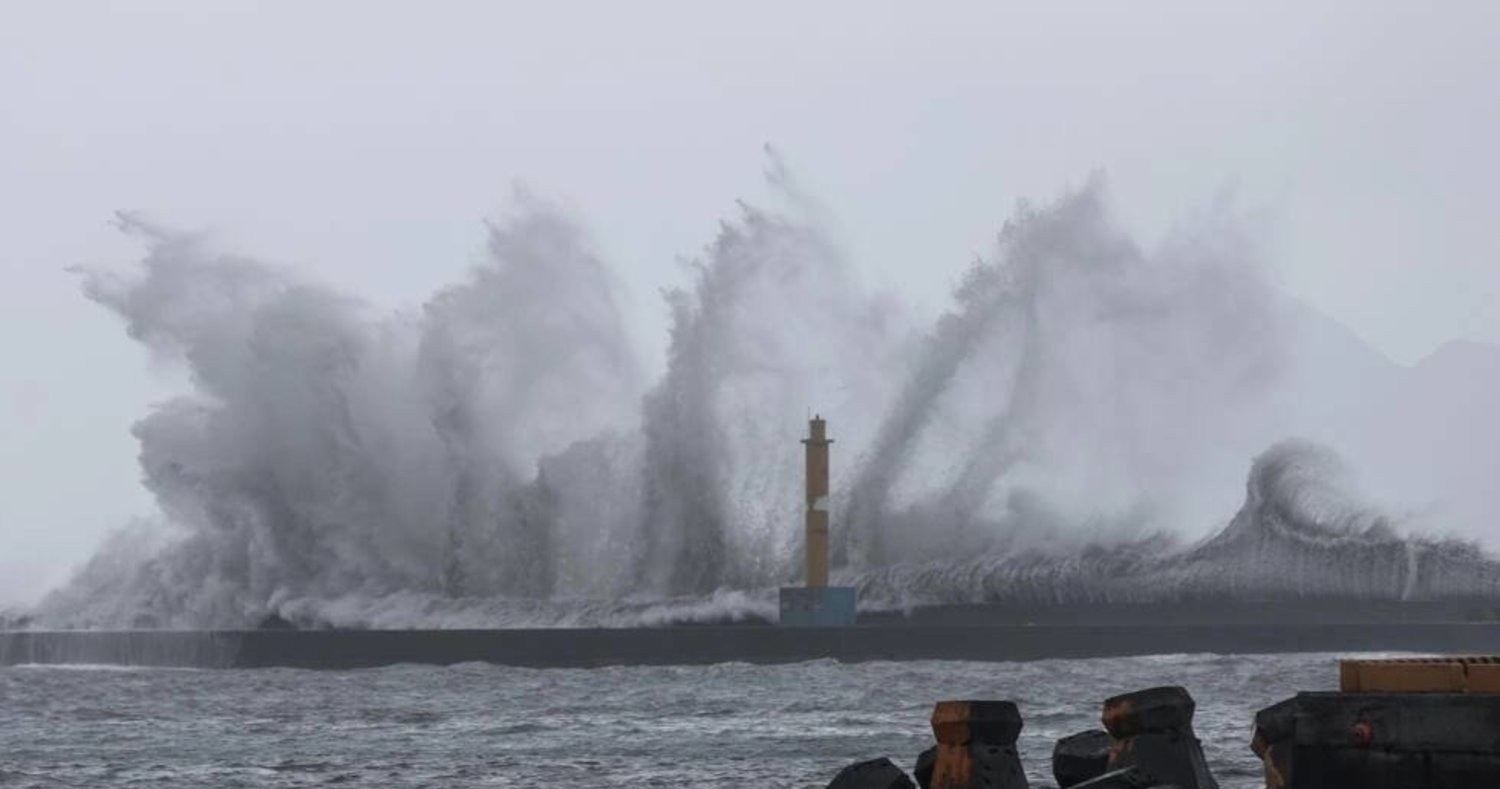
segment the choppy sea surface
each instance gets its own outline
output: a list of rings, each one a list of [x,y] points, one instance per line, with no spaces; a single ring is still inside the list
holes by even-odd
[[[1247,748],[1253,712],[1300,690],[1332,689],[1337,683],[1336,655],[1215,656],[1181,655],[1137,658],[1004,663],[938,662],[842,664],[826,661],[781,666],[627,667],[584,670],[535,670],[472,664],[446,668],[409,666],[354,671],[141,669],[25,666],[0,669],[0,786],[300,787],[304,786],[441,787],[822,787],[847,762],[887,755],[906,769],[931,740],[928,718],[934,701],[947,698],[1005,698],[1018,702],[1025,720],[1020,749],[1033,786],[1050,784],[1050,754],[1055,738],[1098,725],[1101,701],[1116,693],[1161,684],[1185,685],[1198,701],[1195,728],[1224,789],[1259,786],[1260,767]]]

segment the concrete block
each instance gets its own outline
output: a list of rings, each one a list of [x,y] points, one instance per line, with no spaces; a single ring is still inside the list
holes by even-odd
[[[1372,692],[1462,692],[1466,687],[1464,664],[1454,661],[1428,661],[1424,660],[1380,661],[1346,660],[1340,662],[1340,691],[1349,693]]]
[[[1164,686],[1142,690],[1113,697],[1105,701],[1102,722],[1110,734],[1118,740],[1143,732],[1174,731],[1190,728],[1195,709],[1195,703],[1190,695],[1184,688],[1176,686]]]
[[[1454,657],[1344,660],[1340,662],[1340,691],[1347,693],[1500,693],[1500,657],[1486,656]]]
[[[1090,730],[1059,739],[1054,748],[1052,759],[1053,774],[1059,786],[1065,789],[1101,775],[1106,771],[1112,741],[1108,733],[1101,730]]]
[[[1260,711],[1256,714],[1250,749],[1263,761],[1265,788],[1270,789],[1283,789],[1290,786],[1296,706],[1295,699],[1289,699]]]
[[[930,789],[935,765],[937,748],[933,746],[920,753],[914,766],[913,775],[920,789]]]
[[[1024,724],[1015,703],[1008,701],[987,701],[947,701],[937,702],[930,722],[935,738],[941,744],[958,745],[974,742],[991,744],[1014,745]]]
[[[1028,789],[1028,783],[1014,745],[999,745],[971,742],[965,745],[953,745],[939,744],[936,749],[930,789]]]
[[[1500,785],[1500,695],[1477,693],[1304,693],[1257,713],[1252,748],[1266,763],[1267,786],[1276,789],[1409,789],[1453,789]]]
[[[933,759],[931,789],[1026,789],[1028,784],[1014,745],[1022,728],[1022,719],[1014,703],[1007,701],[946,701],[936,704],[932,717],[932,729],[938,742]]]
[[[1148,732],[1117,742],[1112,752],[1108,767],[1113,770],[1133,766],[1139,767],[1160,781],[1191,789],[1217,789],[1217,785],[1208,768],[1199,742],[1190,731]]]
[[[1487,662],[1485,663],[1474,663],[1466,666],[1467,691],[1471,693],[1500,693],[1500,663]]]
[[[827,789],[916,789],[910,778],[886,757],[852,764],[842,769],[828,785]]]
[[[1102,717],[1103,724],[1114,740],[1110,750],[1108,769],[1113,771],[1136,766],[1161,782],[1189,789],[1217,789],[1217,785],[1208,768],[1200,744],[1191,726],[1196,704],[1186,690],[1175,685],[1147,689],[1110,698],[1105,702]]]

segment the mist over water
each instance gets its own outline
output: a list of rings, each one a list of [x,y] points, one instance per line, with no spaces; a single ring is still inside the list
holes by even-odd
[[[1115,224],[1100,180],[1040,207],[1021,206],[956,287],[952,305],[932,323],[860,283],[857,266],[829,238],[776,162],[769,181],[787,198],[781,211],[742,205],[695,262],[687,285],[665,291],[672,319],[664,375],[645,381],[616,299],[618,282],[572,217],[529,197],[489,230],[487,261],[413,310],[388,314],[275,266],[222,253],[210,242],[122,217],[122,228],[142,238],[146,258],[130,274],[83,273],[84,293],[122,318],[131,337],[188,372],[192,390],[155,408],[135,425],[144,481],[160,504],[161,521],[126,528],[37,609],[38,622],[65,626],[244,627],[276,615],[300,624],[347,626],[622,625],[769,615],[775,587],[800,575],[802,478],[800,436],[811,408],[829,417],[835,440],[835,578],[861,585],[866,606],[995,601],[1165,600],[1220,595],[1272,598],[1331,595],[1396,599],[1494,594],[1500,566],[1470,543],[1421,536],[1360,492],[1352,477],[1364,461],[1291,436],[1319,433],[1343,370],[1304,353],[1320,342],[1290,300],[1266,281],[1253,229],[1228,205],[1214,206],[1148,249]]]

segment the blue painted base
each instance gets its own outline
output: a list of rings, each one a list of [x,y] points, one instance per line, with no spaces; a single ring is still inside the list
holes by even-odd
[[[795,627],[842,627],[855,625],[856,616],[856,589],[852,587],[828,587],[818,588],[796,587],[781,587],[779,625]]]

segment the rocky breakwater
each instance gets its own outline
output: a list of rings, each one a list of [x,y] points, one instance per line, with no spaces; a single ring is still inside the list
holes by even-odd
[[[1500,657],[1441,657],[1341,661],[1338,692],[1302,692],[1256,714],[1250,749],[1264,762],[1265,789],[1470,789],[1500,786]],[[1101,728],[1060,738],[1052,754],[1052,774],[1061,789],[1219,789],[1192,726],[1196,703],[1185,688],[1164,685],[1111,697],[1102,704]],[[1015,746],[1024,722],[1018,707],[1011,701],[946,701],[937,703],[931,721],[936,744],[918,755],[910,776],[888,759],[861,762],[840,771],[828,788],[837,789],[1030,789]]]
[[[1101,720],[1105,730],[1084,732],[1061,739],[1053,752],[1053,772],[1059,786],[1068,789],[1217,789],[1191,725],[1195,704],[1185,688],[1159,687],[1113,697],[1104,702]],[[936,744],[917,756],[911,777],[886,758],[857,763],[842,770],[828,786],[835,789],[1030,789],[1016,746],[1024,721],[1014,702],[995,700],[939,701],[930,720]]]

